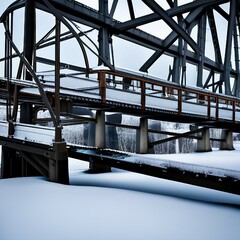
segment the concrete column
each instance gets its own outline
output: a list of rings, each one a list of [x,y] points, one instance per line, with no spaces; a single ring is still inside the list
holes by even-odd
[[[117,130],[115,126],[113,126],[109,125],[111,126],[106,126],[106,143],[107,147],[111,148],[112,149],[119,149],[119,143]],[[115,123],[120,124],[121,124],[122,118],[122,114],[113,114],[106,116],[107,122]]]
[[[209,128],[207,128],[202,131],[202,139],[197,140],[197,150],[195,151],[200,152],[207,152],[212,151],[210,140],[210,133]]]
[[[139,134],[137,134],[137,139],[138,137],[137,141],[139,142],[139,149],[137,146],[137,152],[141,154],[145,154],[148,153],[148,119],[146,118],[140,118],[140,127]]]
[[[95,147],[100,148],[104,148],[106,147],[105,124],[105,112],[100,110],[99,109],[96,113],[96,117],[95,132]],[[96,173],[105,172],[109,172],[111,171],[111,167],[100,164],[94,162],[94,158],[91,158],[90,161],[89,170],[92,172]]]
[[[234,150],[233,143],[233,134],[231,130],[222,130],[222,139],[224,139],[224,141],[220,142],[220,150]]]
[[[98,148],[104,148],[105,146],[105,112],[103,111],[97,111],[96,114],[96,121],[95,138],[95,146]]]
[[[53,182],[61,183],[65,184],[69,184],[69,180],[68,161],[68,153],[66,147],[66,143],[64,142],[58,142],[60,143],[55,142],[54,144],[53,142],[53,151],[49,159],[49,180]]]

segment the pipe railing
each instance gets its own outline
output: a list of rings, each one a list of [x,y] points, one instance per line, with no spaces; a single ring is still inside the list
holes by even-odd
[[[101,99],[102,103],[106,103],[107,97],[107,89],[113,87],[111,88],[122,90],[128,92],[133,92],[141,94],[140,102],[142,111],[146,109],[146,98],[149,96],[155,96],[156,98],[163,99],[163,98],[175,101],[177,101],[177,111],[180,116],[183,112],[183,103],[188,103],[195,104],[206,107],[206,115],[208,119],[214,119],[218,121],[220,117],[220,109],[231,111],[231,121],[236,122],[236,112],[240,106],[240,99],[233,97],[214,93],[203,90],[192,89],[187,87],[182,87],[178,85],[167,82],[152,80],[150,78],[142,77],[126,74],[103,70],[99,70],[97,71],[92,71],[89,75],[98,73],[99,88],[100,86],[99,92]],[[115,79],[115,81],[111,85],[111,79]],[[128,80],[126,84],[126,79]]]

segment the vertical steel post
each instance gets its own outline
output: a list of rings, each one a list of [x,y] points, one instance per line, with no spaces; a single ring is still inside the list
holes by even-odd
[[[33,58],[35,49],[36,29],[36,19],[35,4],[35,0],[26,0],[25,3],[25,14],[24,33],[24,47],[23,52],[24,50],[24,55],[27,60],[30,64],[31,65],[33,65]],[[30,73],[26,70],[25,71],[25,79],[28,80],[32,80],[32,77]]]
[[[98,37],[99,45],[99,54],[100,56],[98,65],[102,65],[103,63],[103,61],[101,59],[101,58],[107,60],[105,61],[110,62],[110,41],[109,43],[110,37],[107,27],[103,27],[101,28],[100,28]],[[103,15],[105,20],[106,20],[108,13],[108,0],[99,0],[99,12]]]
[[[236,103],[233,99],[232,104],[232,119],[233,123],[235,123],[236,115]]]
[[[225,94],[228,95],[232,95],[230,83],[230,78],[231,60],[232,42],[233,31],[234,29],[234,25],[236,13],[236,0],[231,0],[229,4],[230,6],[230,17],[228,23],[227,37],[226,42],[226,46],[224,64],[224,69],[223,76],[222,78],[225,84]]]
[[[35,49],[36,21],[36,19],[35,0],[26,0],[25,3],[25,8],[24,37],[24,41],[23,52],[24,56],[30,65],[33,66],[33,58]],[[21,105],[20,118],[20,122],[25,123],[31,123],[32,121],[32,116],[33,112],[32,108],[32,104],[28,103],[24,103]],[[31,75],[27,70],[25,67],[24,75],[26,80],[32,80],[32,76]]]
[[[239,47],[239,42],[238,44],[239,39],[238,32],[237,28],[238,26],[235,20],[234,29],[234,45],[235,61],[236,75],[234,85],[234,96],[239,97],[240,97],[240,68],[239,63],[240,65]]]
[[[101,71],[101,72],[98,73],[99,87],[99,95],[101,96],[101,100],[104,105],[106,102],[106,75],[105,73]]]
[[[208,120],[210,120],[211,116],[211,98],[208,94],[207,99],[207,105],[208,103],[207,114]]]
[[[141,81],[141,109],[144,110],[145,110],[146,104],[146,85],[144,81]]]
[[[219,115],[219,99],[220,98],[216,97],[216,110],[215,115],[216,121],[218,121]]]
[[[10,44],[8,39],[7,36],[8,33],[6,33],[5,44],[5,74],[4,72],[6,79],[7,77],[7,90],[6,107],[6,117],[7,121],[9,121],[11,113],[11,99],[10,82],[10,47],[11,49]],[[8,15],[5,22],[6,32],[7,30],[10,34],[9,16],[10,15]]]
[[[178,114],[180,115],[182,112],[182,88],[180,89],[178,89]]]
[[[62,140],[61,128],[60,123],[60,22],[56,17],[56,25],[55,44],[55,113],[56,117],[55,136],[55,142],[61,142]]]
[[[202,17],[201,18],[199,23],[198,34],[198,44],[200,48],[200,57],[199,55],[200,60],[198,64],[197,84],[198,87],[203,87],[203,70],[204,64],[205,58],[204,60],[205,51],[206,33],[206,13],[203,13]]]

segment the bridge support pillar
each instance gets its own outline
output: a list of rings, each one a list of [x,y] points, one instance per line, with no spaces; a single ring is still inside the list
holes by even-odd
[[[105,148],[106,146],[105,126],[105,112],[100,110],[99,109],[96,113],[96,117],[95,132],[95,147],[100,148]],[[111,171],[111,167],[100,164],[95,163],[93,158],[90,162],[89,169],[92,172],[109,172]]]
[[[233,134],[231,130],[222,130],[222,139],[225,141],[220,142],[220,150],[234,150],[233,143]]]
[[[66,143],[64,142],[57,142],[53,143],[53,151],[49,159],[49,179],[50,181],[64,184],[69,184],[69,180],[68,161],[68,153],[66,147]]]
[[[118,134],[115,126],[111,126],[107,125],[106,128],[106,146],[112,149],[119,149],[119,145]],[[122,120],[122,115],[120,114],[113,114],[106,116],[107,123],[108,122],[114,123],[121,124]]]
[[[140,129],[138,134],[137,135],[137,143],[136,152],[141,154],[145,154],[148,153],[149,149],[148,148],[148,119],[146,118],[140,118]]]
[[[207,152],[212,151],[210,140],[210,133],[209,128],[205,128],[204,130],[203,128],[202,134],[202,138],[197,140],[197,150],[195,151],[200,152]]]
[[[105,112],[100,110],[99,109],[96,113],[96,120],[95,137],[95,146],[98,148],[104,148],[105,146]]]

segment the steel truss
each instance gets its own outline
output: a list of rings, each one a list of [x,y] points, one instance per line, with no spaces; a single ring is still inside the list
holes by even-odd
[[[234,0],[217,0],[203,1],[199,0],[180,5],[176,1],[163,1],[160,3],[151,0],[136,1],[128,0],[125,11],[129,13],[130,18],[120,22],[118,19],[114,19],[116,13],[121,4],[118,0],[111,1],[105,0],[99,0],[98,4],[99,10],[92,9],[76,1],[70,0],[45,0],[25,1],[21,0],[14,3],[6,10],[1,19],[12,36],[11,16],[15,10],[26,6],[25,17],[26,26],[25,29],[24,47],[23,51],[26,58],[32,66],[36,66],[38,61],[48,64],[53,63],[48,59],[44,59],[37,56],[37,54],[32,54],[37,50],[58,43],[50,36],[52,32],[57,32],[56,25],[41,39],[34,46],[35,38],[35,8],[51,13],[59,21],[69,29],[65,33],[60,33],[59,40],[60,42],[68,40],[75,37],[79,44],[83,54],[84,62],[82,66],[76,64],[75,68],[85,70],[87,73],[92,66],[89,65],[89,52],[94,53],[98,59],[99,65],[103,64],[113,70],[118,59],[115,59],[114,38],[121,38],[131,43],[143,46],[153,52],[152,56],[143,61],[139,69],[134,69],[144,72],[150,71],[152,66],[157,65],[160,58],[166,55],[171,56],[172,60],[172,64],[169,68],[169,80],[184,85],[188,85],[188,66],[193,65],[197,66],[196,86],[203,88],[210,88],[214,92],[220,92],[228,95],[239,96],[239,24],[238,1]],[[157,36],[159,30],[156,30],[156,36],[140,30],[141,27],[154,22],[158,22],[160,30],[163,23],[171,28],[170,32],[165,38],[161,39]],[[87,36],[87,32],[81,32],[75,25],[82,24],[89,27],[98,32],[98,41],[89,46],[83,38]],[[227,25],[225,42],[220,40],[219,31],[224,31],[222,26],[219,26],[219,19]],[[138,17],[137,16],[139,4],[152,12]],[[207,55],[208,50],[206,45],[210,42],[214,50],[214,55],[211,60]],[[159,65],[159,72],[163,71]],[[69,23],[74,20],[74,24]],[[35,59],[31,59],[33,55]]]

